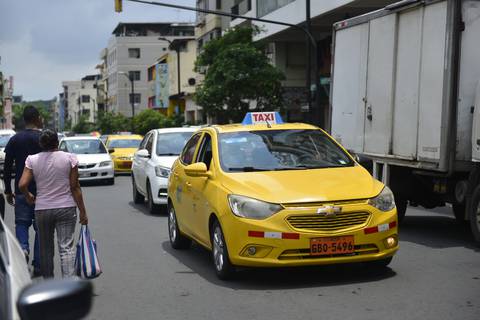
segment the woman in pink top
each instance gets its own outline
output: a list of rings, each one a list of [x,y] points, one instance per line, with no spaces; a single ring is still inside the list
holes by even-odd
[[[76,209],[78,206],[80,215],[79,222],[86,225],[88,221],[78,177],[78,161],[75,155],[58,150],[58,134],[51,130],[45,130],[40,137],[40,142],[43,152],[30,156],[26,159],[24,171],[19,183],[19,188],[30,204],[35,204],[35,216],[39,234],[40,252],[40,267],[43,278],[53,277],[54,234],[56,230],[61,262],[62,277],[71,277],[75,275],[74,265],[75,257],[74,235],[77,215]],[[33,178],[36,183],[38,196],[34,197],[28,190],[28,186]]]

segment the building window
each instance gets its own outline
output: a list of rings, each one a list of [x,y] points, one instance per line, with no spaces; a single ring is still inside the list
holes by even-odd
[[[140,71],[129,71],[129,78],[134,80],[135,81],[140,81]]]
[[[132,101],[132,99],[134,104],[140,104],[141,102],[141,94],[139,93],[135,93],[132,95],[133,94],[129,94],[129,101],[131,105]]]
[[[216,0],[216,10],[220,10],[222,6],[221,7],[221,2],[223,1],[219,0]]]
[[[140,57],[140,48],[129,48],[128,50],[129,58],[139,59]]]
[[[90,101],[90,96],[88,95],[82,95],[81,98],[81,102],[84,103],[89,103]]]
[[[90,115],[90,109],[83,109],[82,111],[82,115],[85,116],[89,117]]]
[[[296,0],[257,0],[257,17],[262,17],[274,11],[295,1]]]
[[[156,97],[154,96],[152,96],[148,98],[148,108],[152,108],[156,107],[155,103],[156,99]]]

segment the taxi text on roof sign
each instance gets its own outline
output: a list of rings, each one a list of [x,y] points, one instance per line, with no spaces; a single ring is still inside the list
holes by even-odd
[[[279,113],[277,112],[251,112],[247,113],[243,121],[242,120],[242,125],[268,124],[282,124],[284,123]]]

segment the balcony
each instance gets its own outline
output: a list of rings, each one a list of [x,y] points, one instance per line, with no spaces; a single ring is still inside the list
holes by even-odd
[[[252,10],[252,0],[244,0],[231,7],[231,13],[234,14],[239,15],[243,15]],[[232,17],[232,21],[236,19],[237,18]]]

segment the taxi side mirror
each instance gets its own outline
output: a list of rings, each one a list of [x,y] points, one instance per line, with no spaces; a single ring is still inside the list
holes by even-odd
[[[115,149],[113,148],[109,148],[108,150],[108,154],[109,152],[110,154],[115,152]]]
[[[205,163],[201,162],[196,163],[192,164],[186,166],[184,170],[186,175],[192,177],[210,177],[210,172],[207,171],[207,167]]]

